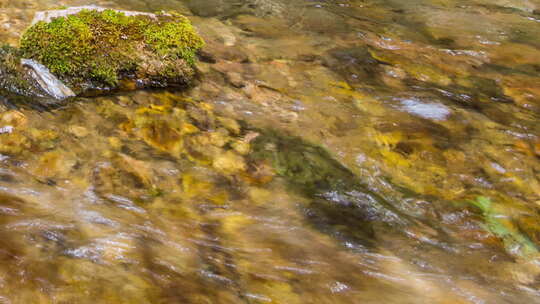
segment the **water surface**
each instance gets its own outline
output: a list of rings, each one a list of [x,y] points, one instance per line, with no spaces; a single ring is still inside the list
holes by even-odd
[[[201,83],[186,92],[145,91],[124,93],[44,107],[4,98],[0,119],[0,303],[537,303],[540,295],[540,162],[540,18],[538,1],[514,0],[310,1],[258,0],[152,1],[138,0],[98,1],[0,0],[0,42],[15,45],[36,11],[66,5],[97,4],[113,8],[148,11],[174,9],[188,15],[207,43],[200,61]]]

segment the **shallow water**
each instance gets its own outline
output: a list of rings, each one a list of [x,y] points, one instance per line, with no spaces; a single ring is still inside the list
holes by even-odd
[[[208,44],[199,64],[202,82],[187,92],[139,91],[43,107],[4,98],[0,122],[0,303],[537,303],[540,295],[540,123],[540,2],[523,0],[303,1],[266,0],[148,1],[98,1],[0,0],[0,41],[14,45],[36,11],[66,5],[97,4],[114,8],[149,11],[174,9],[188,15]]]

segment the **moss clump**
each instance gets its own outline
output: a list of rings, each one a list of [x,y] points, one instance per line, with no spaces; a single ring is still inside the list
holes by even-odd
[[[198,36],[188,19],[176,13],[159,14],[154,17],[147,15],[126,16],[123,12],[112,10],[83,10],[76,14],[57,18],[49,22],[38,22],[27,30],[22,37],[20,45],[24,57],[37,60],[49,68],[51,72],[77,89],[86,86],[101,87],[115,87],[120,79],[128,78],[137,79],[146,79],[150,82],[158,81],[164,77],[183,83],[192,76],[195,54],[204,44],[203,40]]]
[[[40,22],[26,32],[22,38],[21,46],[25,56],[37,59],[47,66],[53,73],[64,74],[73,74],[78,71],[81,71],[84,66],[88,64],[87,60],[92,55],[93,47],[93,34],[89,26],[82,20],[75,16],[69,16],[66,18],[58,18],[49,23]]]
[[[0,79],[0,83],[5,80],[4,78],[10,75],[14,75],[19,74],[20,66],[20,51],[17,49],[7,45],[2,45],[0,48],[0,75],[5,76]]]
[[[197,36],[189,22],[184,17],[176,15],[176,16],[185,20],[185,22],[176,23],[154,24],[150,25],[144,33],[145,41],[150,47],[160,55],[165,57],[180,58],[184,59],[191,63],[194,61],[197,50],[203,47],[204,44],[201,38]]]
[[[8,45],[0,46],[0,89],[13,93],[22,95],[35,94],[38,92],[32,86],[29,77],[25,73],[20,63],[21,59],[21,51]]]

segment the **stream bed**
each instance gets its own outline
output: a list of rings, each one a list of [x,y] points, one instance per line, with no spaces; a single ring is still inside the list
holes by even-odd
[[[81,97],[67,102],[47,103],[0,95],[0,303],[426,303],[540,303],[540,2],[536,0],[243,0],[61,0],[0,0],[0,43],[15,46],[37,11],[61,7],[93,4],[116,9],[144,11],[175,10],[187,16],[207,43],[198,58],[199,83],[186,91],[156,90],[120,92],[100,97]]]

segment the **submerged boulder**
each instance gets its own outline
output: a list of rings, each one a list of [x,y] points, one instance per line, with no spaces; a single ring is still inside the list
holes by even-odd
[[[196,74],[195,61],[196,53],[204,44],[203,40],[196,32],[187,18],[174,12],[155,14],[113,10],[92,6],[86,6],[37,13],[32,25],[22,36],[19,49],[11,49],[0,55],[0,60],[7,57],[11,63],[17,60],[18,66],[12,67],[6,74],[10,73],[14,79],[8,84],[0,83],[3,88],[14,93],[36,96],[35,91],[60,99],[75,95],[90,95],[120,89],[133,89],[153,87],[183,87],[191,84]],[[0,66],[0,72],[9,68]]]

